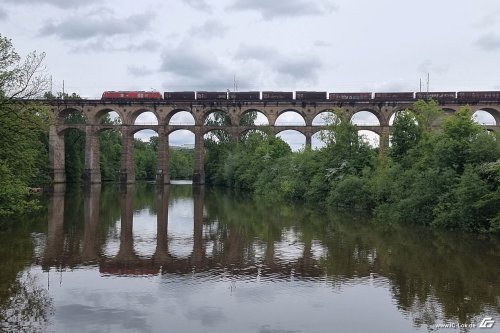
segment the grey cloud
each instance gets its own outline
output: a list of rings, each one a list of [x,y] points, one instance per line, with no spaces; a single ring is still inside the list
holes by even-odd
[[[289,80],[302,82],[307,81],[314,82],[316,81],[320,70],[323,66],[323,64],[317,56],[301,55],[293,56],[280,54],[279,51],[269,48],[241,47],[237,52],[235,56],[235,60],[241,60],[245,61],[252,60],[259,62],[265,66],[269,66],[270,70],[275,72],[279,81],[289,81]]]
[[[400,80],[390,80],[392,81],[387,81],[373,84],[363,87],[360,91],[364,91],[387,92],[402,92],[406,91],[408,92],[414,91],[416,87],[410,83],[406,81]]]
[[[194,37],[202,39],[219,38],[224,36],[229,29],[229,27],[216,20],[209,20],[200,26],[196,26],[190,29],[190,34]]]
[[[183,0],[182,2],[186,4],[195,9],[206,12],[211,12],[212,10],[211,6],[204,0]]]
[[[185,44],[182,44],[177,47],[170,48],[161,55],[161,62],[160,71],[168,73],[172,76],[164,84],[166,90],[186,89],[190,90],[219,89],[225,90],[231,87],[233,82],[233,73],[227,66],[222,64],[215,55],[209,52],[198,49]]]
[[[144,67],[134,66],[136,65],[132,65],[127,67],[127,69],[130,74],[137,77],[147,76],[155,73],[156,72],[152,69]]]
[[[83,1],[79,0],[4,0],[7,2],[15,4],[24,4],[32,6],[34,4],[43,4],[52,5],[61,8],[65,9],[79,7],[87,6],[97,2],[96,0],[87,0]]]
[[[332,46],[332,43],[320,40],[316,41],[315,41],[313,45],[317,47],[328,47]]]
[[[275,50],[269,48],[263,47],[240,47],[238,51],[236,52],[235,57],[236,58],[242,60],[264,60],[270,58],[274,53],[275,55]]]
[[[482,49],[488,51],[494,51],[500,49],[500,38],[497,34],[491,33],[489,33],[482,36],[476,41],[476,45],[477,45]]]
[[[71,40],[84,40],[96,37],[108,37],[116,35],[120,35],[139,34],[149,29],[153,14],[151,13],[141,13],[124,18],[104,17],[104,16],[92,18],[88,18],[84,16],[78,17],[71,17],[57,23],[51,22],[47,22],[40,30],[39,35],[44,36],[55,35],[62,39]]]
[[[278,1],[259,0],[235,0],[234,3],[227,9],[234,10],[249,10],[258,12],[265,20],[269,20],[280,17],[288,17],[311,16],[324,15],[338,9],[336,5],[326,0],[322,1],[298,0]]]
[[[281,329],[277,329],[271,328],[267,325],[260,327],[260,331],[259,329],[258,333],[298,333],[302,331],[291,330]]]
[[[496,10],[491,12],[484,16],[481,20],[474,24],[475,27],[480,28],[485,28],[490,27],[496,25],[497,22],[498,24],[498,18],[500,14],[500,10]]]
[[[319,71],[323,67],[319,59],[312,57],[305,58],[283,59],[278,63],[276,65],[276,69],[282,77],[289,77],[293,80],[300,81],[316,81]]]
[[[0,20],[5,20],[7,17],[8,16],[6,11],[2,9],[0,9]]]
[[[79,53],[94,52],[146,52],[157,51],[161,45],[158,41],[152,40],[137,41],[136,43],[125,43],[122,45],[121,41],[113,40],[101,37],[96,40],[91,41],[87,43],[80,43],[71,51]]]
[[[434,65],[431,60],[427,60],[418,65],[418,70],[421,74],[432,73],[443,74],[447,72],[448,72],[449,66],[447,65]]]

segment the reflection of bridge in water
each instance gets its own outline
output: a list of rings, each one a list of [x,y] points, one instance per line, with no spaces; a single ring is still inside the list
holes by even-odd
[[[156,244],[154,252],[147,256],[138,255],[134,248],[133,226],[134,222],[134,188],[130,186],[122,189],[121,196],[121,223],[118,253],[113,257],[103,255],[104,240],[99,235],[100,218],[99,213],[101,185],[95,185],[86,189],[84,197],[84,230],[79,246],[68,246],[65,239],[64,222],[65,191],[63,186],[55,190],[49,205],[49,220],[47,240],[41,264],[45,271],[51,267],[68,268],[98,265],[101,274],[120,275],[152,275],[169,273],[186,274],[197,272],[207,272],[219,275],[222,271],[232,274],[255,276],[272,276],[278,278],[283,278],[292,276],[318,277],[324,274],[319,266],[319,261],[313,257],[311,241],[304,241],[302,252],[299,258],[287,261],[278,258],[275,252],[275,245],[272,239],[267,242],[265,252],[261,259],[249,260],[244,255],[248,248],[241,231],[236,228],[227,230],[227,234],[218,236],[221,244],[216,255],[207,255],[206,243],[210,240],[203,235],[204,223],[204,186],[193,186],[194,215],[192,240],[193,246],[189,256],[181,258],[171,253],[169,243],[168,218],[170,186],[157,187],[156,198],[157,213],[156,218]]]

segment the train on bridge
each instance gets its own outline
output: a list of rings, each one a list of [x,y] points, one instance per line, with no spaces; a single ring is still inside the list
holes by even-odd
[[[310,101],[314,102],[325,101],[346,102],[369,101],[412,101],[422,99],[426,100],[431,99],[441,102],[447,102],[476,103],[480,101],[500,101],[500,91],[472,91],[450,92],[366,92],[340,93],[336,92],[328,93],[325,91],[298,91],[294,92],[286,91],[247,91],[243,92],[219,91],[188,91],[164,92],[163,95],[157,91],[105,91],[102,95],[101,101],[132,101],[136,100],[147,101],[165,100],[166,101],[235,101],[242,102],[265,101]]]

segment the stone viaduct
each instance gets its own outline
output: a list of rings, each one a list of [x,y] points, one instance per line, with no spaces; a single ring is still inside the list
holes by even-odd
[[[352,117],[363,110],[371,113],[379,120],[377,125],[358,125],[359,129],[372,131],[380,136],[380,150],[383,151],[389,144],[390,118],[398,112],[412,107],[415,100],[407,101],[355,101],[343,103],[332,101],[270,101],[234,102],[229,100],[221,102],[201,101],[192,101],[176,102],[163,100],[153,101],[113,101],[91,100],[44,100],[43,103],[48,104],[53,111],[56,120],[49,131],[49,144],[50,166],[54,183],[62,183],[66,182],[65,171],[64,133],[70,129],[82,130],[86,136],[85,163],[85,178],[88,183],[101,183],[99,141],[99,132],[117,128],[121,132],[123,143],[122,160],[120,176],[121,182],[127,184],[134,183],[135,179],[133,153],[133,135],[141,130],[148,129],[155,131],[159,136],[158,145],[157,182],[162,185],[170,182],[168,167],[168,136],[178,130],[189,130],[195,134],[195,150],[193,184],[204,184],[204,174],[203,165],[204,155],[203,136],[212,131],[221,129],[227,132],[236,140],[250,130],[263,129],[258,125],[250,126],[240,125],[242,117],[248,112],[257,111],[261,113],[267,118],[270,130],[276,134],[286,130],[295,130],[305,135],[307,146],[311,147],[311,137],[322,129],[322,125],[314,125],[313,120],[322,113],[330,111],[337,107],[341,107]],[[496,123],[487,126],[488,130],[500,130],[500,102],[480,102],[471,106],[473,111],[482,110],[492,115]],[[279,125],[275,123],[279,116],[288,111],[296,112],[303,118],[305,125]],[[206,125],[207,118],[214,112],[224,112],[229,118],[232,124],[223,126]],[[189,112],[194,119],[194,125],[178,125],[171,122],[173,116],[182,111]],[[151,112],[157,117],[157,124],[151,125],[135,124],[136,119],[144,112]],[[120,125],[101,124],[102,117],[109,112],[116,112],[122,120]],[[84,114],[85,124],[65,124],[66,117],[74,112]],[[441,108],[448,114],[456,112],[461,105],[456,101],[441,103]]]

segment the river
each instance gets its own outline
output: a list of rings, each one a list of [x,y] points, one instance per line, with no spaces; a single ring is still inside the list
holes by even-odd
[[[57,188],[44,202],[45,208],[37,216],[25,219],[12,228],[0,232],[0,315],[2,331],[81,332],[233,332],[247,333],[338,332],[390,332],[465,331],[500,332],[500,237],[431,230],[408,225],[388,225],[375,223],[362,214],[323,210],[298,204],[279,204],[263,201],[243,193],[193,186],[183,182],[159,188],[147,183],[124,187],[106,185],[87,188]]]

